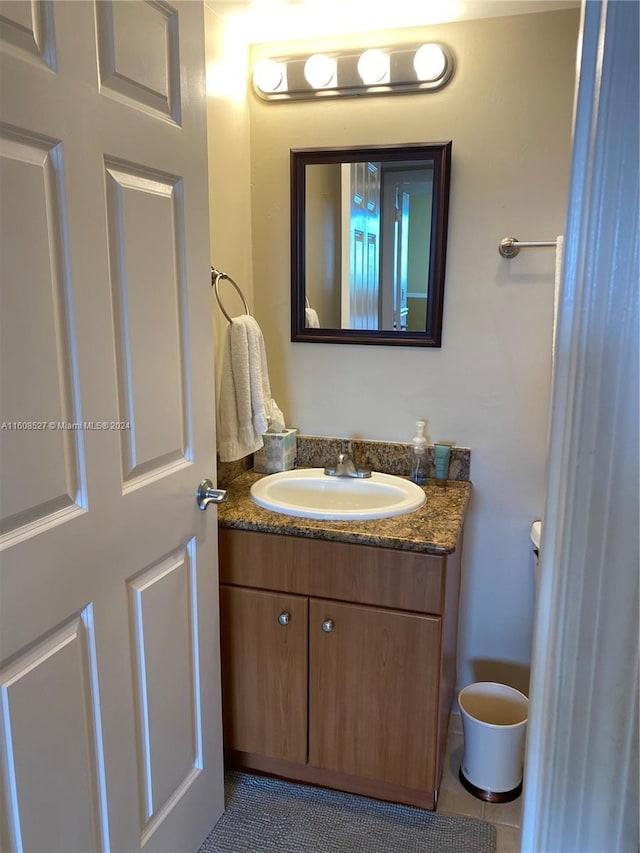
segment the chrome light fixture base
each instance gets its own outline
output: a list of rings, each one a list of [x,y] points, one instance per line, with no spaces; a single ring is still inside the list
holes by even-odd
[[[271,102],[338,97],[354,97],[400,93],[434,92],[443,88],[450,80],[454,72],[454,56],[444,44],[435,43],[397,46],[393,47],[385,46],[364,51],[328,52],[324,54],[302,55],[266,58],[256,63],[253,74],[253,88],[256,95],[263,100]],[[365,54],[371,59],[372,54],[385,56],[388,60],[388,68],[381,82],[366,83],[363,77],[363,64],[362,59]],[[309,69],[314,65],[318,66],[324,58],[328,67],[332,62],[335,69],[333,76],[321,79],[314,85],[309,81],[315,79]],[[425,65],[425,54],[434,61]],[[274,69],[281,69],[281,74],[274,74]]]

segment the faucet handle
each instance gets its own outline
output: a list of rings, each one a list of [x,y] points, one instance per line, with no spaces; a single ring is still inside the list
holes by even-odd
[[[371,472],[369,469],[357,466],[349,453],[345,452],[338,453],[337,461],[335,466],[325,467],[324,472],[327,476],[348,477],[367,478],[371,477]]]

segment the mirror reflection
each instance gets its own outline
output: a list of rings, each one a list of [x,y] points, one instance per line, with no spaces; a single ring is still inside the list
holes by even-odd
[[[323,342],[387,343],[440,346],[451,142],[434,145],[396,146],[389,148],[292,151],[292,339]]]

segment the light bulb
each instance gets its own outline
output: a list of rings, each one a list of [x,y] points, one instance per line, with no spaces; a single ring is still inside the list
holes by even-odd
[[[304,75],[308,83],[315,89],[320,89],[327,88],[336,82],[336,60],[322,54],[313,54],[306,62],[304,68]]]
[[[389,82],[389,69],[390,67],[389,56],[380,49],[368,49],[360,57],[357,64],[358,72],[365,85],[377,85]]]
[[[265,93],[272,93],[277,91],[286,89],[286,67],[284,64],[271,59],[264,59],[257,63],[254,69],[253,78],[255,86],[261,91]]]
[[[422,81],[428,82],[436,80],[444,74],[447,66],[447,59],[442,49],[437,44],[426,44],[419,48],[414,57],[414,68],[418,79]]]

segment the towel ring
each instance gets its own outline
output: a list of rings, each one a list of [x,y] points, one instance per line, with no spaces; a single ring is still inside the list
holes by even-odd
[[[217,271],[215,268],[211,267],[212,283],[214,287],[215,295],[221,311],[229,323],[231,323],[232,319],[225,309],[220,296],[219,284],[222,279],[228,280],[235,289],[243,303],[244,311],[245,314],[250,315],[250,311],[243,293],[239,286],[237,284],[230,276],[225,273]]]

